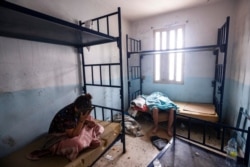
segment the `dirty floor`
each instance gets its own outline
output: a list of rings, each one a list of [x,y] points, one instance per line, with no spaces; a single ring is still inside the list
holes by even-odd
[[[126,152],[124,155],[122,152],[122,143],[118,142],[99,160],[93,167],[130,167],[145,167],[156,157],[159,152],[157,148],[153,146],[150,140],[150,136],[156,135],[162,138],[166,138],[170,140],[166,132],[167,122],[160,123],[159,130],[155,135],[151,132],[153,125],[152,120],[147,117],[143,117],[136,120],[141,124],[144,136],[140,137],[135,137],[126,135]],[[177,123],[177,133],[185,134],[187,131],[186,122],[181,120]],[[220,141],[215,137],[217,133],[210,133],[208,141],[213,145],[217,145]],[[202,133],[198,130],[192,133],[194,139],[200,140]]]

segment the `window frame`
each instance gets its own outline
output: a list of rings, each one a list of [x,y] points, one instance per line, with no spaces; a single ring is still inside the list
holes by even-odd
[[[153,81],[154,83],[171,84],[184,84],[184,60],[185,56],[184,52],[174,52],[175,60],[174,60],[175,65],[174,80],[169,80],[169,68],[164,67],[163,65],[166,64],[168,65],[169,63],[169,57],[171,53],[166,53],[154,54],[153,69]],[[167,38],[166,45],[167,45],[166,49],[162,49],[162,46],[160,47],[161,49],[159,50],[169,50],[169,33],[171,30],[175,30],[176,31],[180,28],[182,28],[183,33],[182,34],[183,38],[182,39],[182,47],[178,47],[180,48],[184,48],[185,44],[185,26],[183,25],[177,25],[179,26],[174,26],[166,28],[155,29],[153,32],[154,48],[156,51],[156,32],[160,32],[162,34],[163,30],[167,32]],[[182,66],[181,72],[181,76],[182,80],[180,81],[176,81],[176,69],[177,63],[176,58],[178,53],[182,53],[182,57],[181,68]],[[160,59],[164,58],[163,59],[163,61],[160,60],[160,66],[161,66],[159,70],[160,70],[160,75],[164,74],[167,76],[163,77],[159,77],[161,78],[158,80],[156,80],[156,56],[159,55]],[[175,44],[175,48],[173,49],[177,49],[177,44]],[[162,37],[162,35],[161,34],[160,37],[160,41]],[[175,36],[177,36],[176,34]],[[177,40],[176,41],[177,43]],[[161,43],[160,44],[161,46]]]

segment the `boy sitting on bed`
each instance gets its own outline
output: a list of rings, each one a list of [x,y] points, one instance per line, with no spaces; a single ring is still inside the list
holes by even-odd
[[[88,147],[94,148],[100,146],[99,136],[104,132],[104,128],[100,125],[94,122],[94,119],[89,115],[92,109],[92,105],[91,101],[92,97],[89,93],[85,95],[81,95],[73,102],[75,103],[70,104],[59,111],[55,116],[52,121],[50,125],[49,131],[49,135],[45,144],[41,150],[36,150],[30,153],[27,158],[31,160],[36,160],[44,156],[49,154],[56,155],[61,155],[66,156],[69,160],[73,160],[77,157],[79,152]]]
[[[169,137],[172,137],[173,136],[172,129],[173,122],[174,118],[174,110],[175,112],[174,108],[172,108],[165,110],[160,110],[159,108],[155,107],[151,110],[153,119],[154,125],[152,132],[155,133],[157,132],[158,128],[158,119],[159,113],[160,111],[165,112],[167,112],[168,116],[168,118],[167,123],[168,121],[167,129],[167,133]]]
[[[155,92],[147,96],[146,95],[142,95],[139,99],[133,100],[131,104],[132,104],[131,108],[134,110],[141,110],[137,107],[139,106],[142,110],[140,111],[152,113],[151,114],[153,118],[154,126],[152,132],[155,133],[157,132],[158,128],[159,112],[166,112],[168,115],[168,121],[167,132],[168,136],[172,137],[172,126],[174,117],[174,113],[178,108],[175,103],[170,100],[167,96],[160,92]],[[140,101],[139,102],[139,103],[136,102]]]

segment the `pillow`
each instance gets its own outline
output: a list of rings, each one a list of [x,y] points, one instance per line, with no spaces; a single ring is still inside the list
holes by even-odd
[[[147,112],[148,110],[147,106],[146,105],[145,103],[142,107],[134,106],[134,109],[142,112]]]

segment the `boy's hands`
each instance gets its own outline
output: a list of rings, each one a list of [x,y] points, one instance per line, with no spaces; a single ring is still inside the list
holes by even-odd
[[[85,123],[88,128],[93,128],[97,125],[96,124],[95,122],[90,120],[86,120]]]
[[[84,122],[87,118],[89,115],[91,111],[92,110],[88,110],[84,115],[83,112],[80,112],[80,119],[78,119],[82,122]]]

